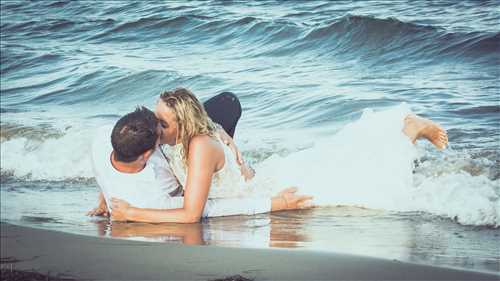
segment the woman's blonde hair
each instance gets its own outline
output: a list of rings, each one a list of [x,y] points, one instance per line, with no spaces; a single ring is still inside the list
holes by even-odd
[[[204,135],[215,136],[216,126],[208,116],[203,106],[190,90],[183,88],[178,88],[172,91],[164,91],[160,96],[160,100],[168,107],[172,110],[175,115],[177,124],[177,138],[182,144],[182,149],[181,151],[185,166],[187,164],[187,158],[189,154],[189,144],[192,138],[197,135]]]

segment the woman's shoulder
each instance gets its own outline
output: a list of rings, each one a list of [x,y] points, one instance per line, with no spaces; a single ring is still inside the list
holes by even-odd
[[[189,148],[190,150],[203,151],[217,153],[223,153],[223,149],[220,142],[215,138],[211,136],[207,135],[197,135],[192,138],[189,144]]]
[[[189,146],[188,167],[195,163],[193,162],[205,163],[201,165],[206,165],[213,166],[215,170],[219,170],[223,166],[225,162],[225,157],[224,150],[220,143],[214,138],[210,136],[204,135],[199,135],[192,138],[190,142]]]
[[[219,145],[219,142],[215,137],[207,135],[197,135],[193,137],[190,142],[190,145]]]

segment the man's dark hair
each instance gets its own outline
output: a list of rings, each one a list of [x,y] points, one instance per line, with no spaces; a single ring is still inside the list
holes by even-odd
[[[114,150],[114,156],[115,160],[128,163],[137,160],[140,155],[154,147],[159,137],[157,129],[158,121],[153,112],[145,107],[139,107],[133,112],[127,114],[118,120],[112,131],[111,140],[112,146]]]

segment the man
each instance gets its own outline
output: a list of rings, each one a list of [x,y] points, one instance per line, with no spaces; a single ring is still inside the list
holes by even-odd
[[[111,198],[115,197],[125,200],[135,207],[157,209],[160,214],[162,209],[173,209],[182,207],[183,203],[182,192],[182,187],[175,178],[168,164],[168,159],[162,154],[161,149],[157,149],[162,130],[153,112],[146,108],[142,107],[121,118],[114,127],[111,136],[111,144],[101,136],[109,135],[109,129],[105,128],[100,130],[92,148],[92,160],[96,179],[101,189],[99,206],[90,212],[89,215],[109,215],[108,208]],[[244,214],[248,215],[266,212],[307,207],[311,197],[295,195],[296,189],[291,188],[283,191],[276,196],[271,198],[262,197],[217,199],[208,200],[205,206],[203,216],[208,217]],[[225,133],[234,134],[234,129],[241,113],[241,108],[235,96],[229,93],[224,93],[206,102],[205,106],[220,113],[226,111],[227,115],[226,119],[215,116],[214,121],[221,123],[220,135],[223,140],[231,146],[238,157],[241,161],[241,156],[234,145],[231,138]],[[242,175],[247,176],[251,171],[241,162],[242,168]],[[184,223],[190,221],[180,218],[177,222]]]

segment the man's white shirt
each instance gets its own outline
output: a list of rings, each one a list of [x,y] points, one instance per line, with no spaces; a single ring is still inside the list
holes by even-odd
[[[111,154],[113,150],[110,138],[112,128],[108,126],[98,129],[92,143],[92,162],[95,178],[104,196],[108,206],[110,206],[110,201],[112,197],[128,201],[133,207],[143,208],[166,209],[182,208],[184,197],[177,196],[175,197],[169,196],[180,186],[166,159],[159,148],[154,151],[143,170],[137,173],[125,173],[117,171],[111,163]],[[251,197],[249,198],[236,198],[208,199],[204,207],[203,217],[209,217],[235,215],[250,215],[261,213],[269,212],[271,208],[271,198],[267,197]]]

